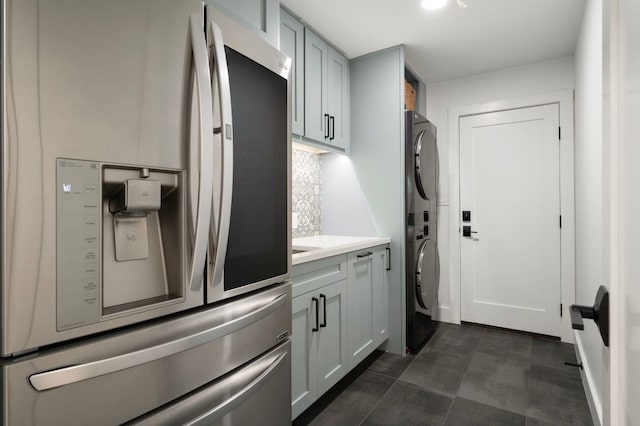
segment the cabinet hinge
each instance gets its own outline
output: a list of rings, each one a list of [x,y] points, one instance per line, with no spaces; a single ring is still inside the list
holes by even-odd
[[[562,318],[563,314],[563,308],[562,310],[563,305],[561,303],[560,305],[560,315]]]
[[[558,135],[560,141],[561,139],[561,127],[559,127],[558,130]]]

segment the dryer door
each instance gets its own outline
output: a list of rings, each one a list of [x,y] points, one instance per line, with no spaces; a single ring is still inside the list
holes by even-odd
[[[435,200],[436,184],[436,177],[437,171],[435,159],[436,151],[435,137],[429,130],[420,130],[414,144],[415,170],[415,178],[417,190],[421,197],[425,200]]]

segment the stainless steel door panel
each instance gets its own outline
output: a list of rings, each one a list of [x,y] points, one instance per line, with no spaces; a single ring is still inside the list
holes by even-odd
[[[288,424],[291,419],[290,390],[291,377],[290,342],[288,341],[282,345],[226,376],[200,389],[196,392],[131,422],[132,425],[222,425],[247,426],[256,424],[278,426]],[[260,420],[256,420],[258,415]]]
[[[4,7],[2,66],[4,79],[2,161],[2,205],[4,209],[2,220],[2,356],[152,318],[186,308],[177,305],[61,332],[56,332],[56,217],[56,158],[69,158],[187,170],[188,146],[192,139],[189,131],[192,63],[190,18],[194,13],[203,22],[203,3],[199,0],[140,0],[133,2],[126,0],[54,0],[43,2],[35,0],[5,0]],[[188,295],[187,307],[201,303],[202,293]],[[201,256],[192,263],[202,265]]]
[[[135,326],[127,330],[114,332],[109,335],[4,362],[2,366],[4,406],[3,423],[24,425],[37,424],[59,425],[80,424],[105,425],[120,424],[134,419],[187,394],[255,358],[287,338],[291,324],[291,289],[288,283],[217,307],[146,326]]]
[[[232,169],[225,166],[235,149],[230,150],[232,134],[226,126],[226,119],[215,112],[214,117],[216,127],[221,127],[216,146],[213,163],[216,171],[214,178],[214,203],[211,242],[208,270],[209,284],[207,294],[207,302],[212,303],[259,289],[289,279],[291,272],[290,260],[285,273],[233,289],[224,290],[224,271],[219,268],[225,264],[226,245],[220,243],[220,237],[227,235],[230,221],[228,209],[230,204],[220,201],[229,199],[228,188],[225,188],[225,182],[229,182]],[[209,42],[217,58],[224,56],[224,49],[219,45],[221,37],[224,44],[276,74],[287,80],[287,140],[291,140],[291,83],[290,78],[291,59],[260,39],[256,38],[254,34],[211,7],[207,9],[207,26]],[[220,62],[215,62],[212,72],[221,81],[216,80],[214,86],[214,104],[221,106],[220,112],[224,117],[227,101],[225,92],[228,81],[223,70],[219,69]],[[290,213],[291,193],[291,145],[287,143],[287,213],[287,253],[290,253],[291,235]],[[255,208],[255,222],[261,221],[260,208]]]

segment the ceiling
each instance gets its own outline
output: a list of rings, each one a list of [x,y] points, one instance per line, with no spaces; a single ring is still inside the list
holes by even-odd
[[[418,0],[281,0],[282,4],[351,58],[404,43],[407,62],[423,81],[430,83],[566,56],[574,54],[583,13],[585,0],[464,0],[468,7],[463,10],[452,0],[443,9],[433,12],[423,10]]]

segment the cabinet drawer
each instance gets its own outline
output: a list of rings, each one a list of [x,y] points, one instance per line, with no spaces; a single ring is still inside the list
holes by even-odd
[[[345,279],[347,276],[347,259],[346,255],[340,255],[292,266],[292,279],[293,297],[315,290],[323,286]]]

